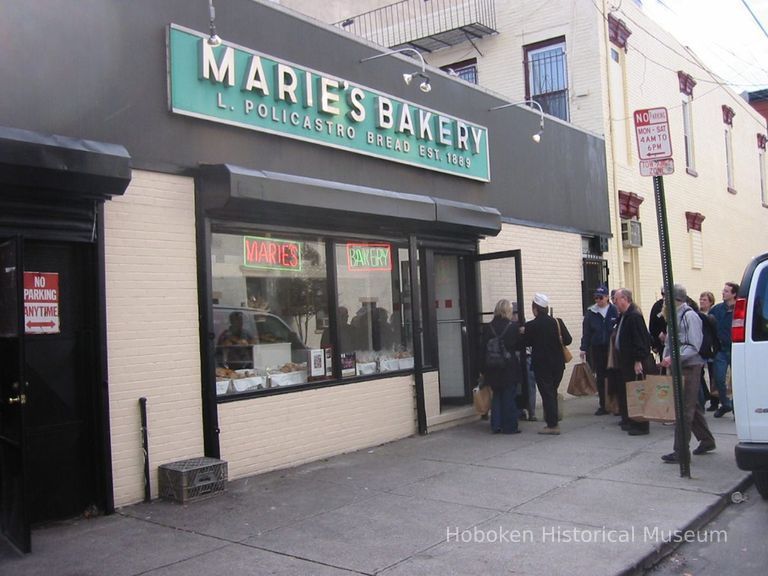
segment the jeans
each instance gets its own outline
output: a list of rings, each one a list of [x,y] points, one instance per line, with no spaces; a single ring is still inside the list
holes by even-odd
[[[518,429],[518,410],[516,400],[518,383],[514,383],[502,388],[493,390],[490,420],[490,424],[492,431],[500,431],[503,433],[515,433]]]
[[[719,400],[721,408],[732,409],[732,403],[727,394],[727,390],[726,377],[728,368],[731,362],[731,355],[730,350],[720,350],[715,356],[713,363],[716,387],[719,395]]]

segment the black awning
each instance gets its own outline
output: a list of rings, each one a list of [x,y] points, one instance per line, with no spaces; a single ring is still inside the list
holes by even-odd
[[[64,198],[83,199],[106,199],[124,193],[131,179],[131,159],[126,149],[120,145],[46,134],[8,127],[0,127],[0,185],[25,190],[72,192]]]
[[[426,227],[445,230],[461,228],[462,232],[487,235],[497,235],[501,229],[501,214],[494,208],[425,196],[280,173],[256,170],[226,164],[201,166],[201,180],[202,204],[206,210],[225,208],[231,202],[240,205],[239,201],[264,202],[290,205],[314,209],[357,214],[361,216],[404,220]]]

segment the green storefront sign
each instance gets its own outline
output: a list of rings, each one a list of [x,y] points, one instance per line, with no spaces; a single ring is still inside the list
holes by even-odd
[[[486,128],[356,85],[344,80],[276,59],[242,47],[225,44],[212,48],[205,41],[207,35],[172,24],[169,28],[170,107],[172,112],[298,139],[482,181],[490,181],[487,135]]]

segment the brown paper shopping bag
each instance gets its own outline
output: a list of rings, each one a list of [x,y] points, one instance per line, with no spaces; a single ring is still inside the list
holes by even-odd
[[[492,392],[490,385],[473,388],[473,402],[474,408],[477,414],[482,415],[486,414],[491,410]]]
[[[574,396],[588,396],[597,394],[597,389],[594,375],[588,364],[584,363],[580,363],[574,366],[568,386],[567,393]]]
[[[649,375],[643,380],[639,380],[626,383],[627,389],[627,403],[629,417],[636,420],[659,422],[675,422],[674,395],[671,376]]]

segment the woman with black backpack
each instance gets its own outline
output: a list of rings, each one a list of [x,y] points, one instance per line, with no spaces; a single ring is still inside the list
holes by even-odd
[[[484,378],[484,384],[491,387],[493,391],[490,422],[493,433],[514,434],[520,432],[518,425],[518,409],[516,403],[516,398],[522,374],[517,352],[520,347],[519,324],[513,320],[513,307],[507,299],[502,299],[496,305],[492,321],[483,327],[480,360],[480,371]]]

